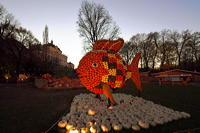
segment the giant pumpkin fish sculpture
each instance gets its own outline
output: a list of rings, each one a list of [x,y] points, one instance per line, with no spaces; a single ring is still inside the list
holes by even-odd
[[[138,70],[138,64],[141,54],[137,54],[130,65],[126,64],[123,60],[121,56],[117,53],[123,45],[124,44],[124,40],[120,38],[119,39],[115,41],[107,40],[100,40],[93,44],[93,49],[89,52],[80,60],[79,65],[77,69],[77,72],[81,82],[87,89],[94,93],[98,94],[104,94],[108,100],[110,105],[110,101],[113,105],[117,104],[113,97],[111,93],[111,89],[120,88],[122,87],[127,79],[131,78],[134,83],[135,84],[138,91],[142,91],[140,76]]]

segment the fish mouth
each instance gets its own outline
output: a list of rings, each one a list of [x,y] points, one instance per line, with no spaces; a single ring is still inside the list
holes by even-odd
[[[80,73],[79,74],[78,72],[78,77],[81,78],[86,78],[88,76]]]
[[[86,78],[88,76],[79,76],[79,78]]]

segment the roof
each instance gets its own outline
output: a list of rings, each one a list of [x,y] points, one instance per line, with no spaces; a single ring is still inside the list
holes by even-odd
[[[187,73],[198,75],[200,75],[200,72],[197,72],[185,70],[178,69],[174,69],[172,70],[161,72],[155,73],[151,75],[155,75],[162,74],[168,72],[176,72],[177,71]]]
[[[192,74],[181,74],[179,75],[159,75],[154,77],[185,77],[192,76]]]
[[[45,44],[42,46],[46,47],[50,46],[56,48],[60,51],[62,52],[59,47],[51,43],[47,43],[49,44]]]

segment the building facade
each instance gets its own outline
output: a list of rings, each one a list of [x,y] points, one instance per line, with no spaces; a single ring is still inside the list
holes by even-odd
[[[67,67],[70,66],[70,67],[75,66],[71,63],[72,62],[68,63],[68,57],[66,55],[62,54],[62,51],[56,46],[52,43],[47,43],[49,44],[40,45],[36,45],[31,48],[34,55],[38,57],[43,61],[47,62],[51,62],[51,63],[60,65],[65,67],[66,65]]]

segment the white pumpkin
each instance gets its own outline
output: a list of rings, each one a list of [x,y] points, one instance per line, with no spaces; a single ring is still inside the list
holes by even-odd
[[[141,121],[138,121],[138,125],[141,127],[146,129],[149,128],[149,124]]]
[[[140,129],[141,128],[137,125],[132,125],[132,129],[135,131],[139,131]]]
[[[91,121],[90,121],[86,123],[88,124],[87,125],[91,127],[92,126],[95,124]]]
[[[113,128],[115,131],[120,131],[122,128],[120,124],[115,124],[114,123]]]
[[[105,125],[101,125],[101,128],[103,132],[108,132],[109,130],[109,128]]]

